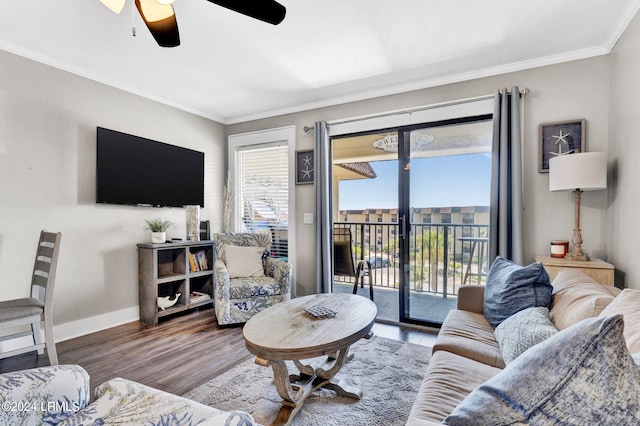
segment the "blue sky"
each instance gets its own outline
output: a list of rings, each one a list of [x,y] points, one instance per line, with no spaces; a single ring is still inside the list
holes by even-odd
[[[481,153],[445,157],[415,158],[411,160],[411,207],[439,207],[485,205],[489,205],[490,173],[490,153]],[[339,210],[352,210],[370,208],[398,208],[397,193],[398,182],[397,161],[370,162],[378,178],[346,181],[340,182],[340,190]]]

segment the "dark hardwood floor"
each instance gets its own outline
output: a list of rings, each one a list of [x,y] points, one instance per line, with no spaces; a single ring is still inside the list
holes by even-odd
[[[91,389],[115,377],[121,377],[179,395],[184,393],[212,379],[243,361],[252,357],[245,347],[240,326],[219,326],[211,309],[203,309],[186,314],[164,319],[158,326],[152,327],[138,321],[126,324],[56,344],[60,364],[78,364],[87,370],[91,378]],[[435,336],[423,332],[384,324],[375,324],[374,333],[380,336],[413,343],[431,346]],[[32,352],[0,360],[0,373],[48,365],[47,354],[40,356]]]

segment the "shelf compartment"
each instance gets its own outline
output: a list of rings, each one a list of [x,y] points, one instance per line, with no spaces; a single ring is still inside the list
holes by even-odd
[[[196,265],[190,264],[190,270],[192,274],[196,274],[200,272],[205,272],[213,270],[214,257],[213,246],[211,245],[204,245],[200,246],[194,246],[189,248],[189,252],[192,257]],[[200,259],[201,256],[204,259]]]
[[[190,290],[189,305],[193,306],[198,305],[202,305],[213,302],[213,276],[209,273],[208,275],[198,276],[192,276],[190,282]]]
[[[180,307],[184,308],[187,304],[188,299],[186,294],[187,290],[186,280],[182,279],[184,280],[172,281],[158,284],[158,292],[157,297],[172,297],[179,293],[180,295],[177,300],[176,304],[163,310],[157,307],[158,313],[159,314],[163,312],[180,310]],[[157,305],[157,299],[155,304]]]
[[[157,255],[157,274],[158,278],[162,278],[174,275],[184,275],[186,272],[185,248],[176,248],[174,249],[166,249],[158,250]]]

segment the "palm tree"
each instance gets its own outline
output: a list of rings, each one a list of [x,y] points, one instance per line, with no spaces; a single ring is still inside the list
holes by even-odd
[[[415,266],[417,273],[415,277],[420,284],[420,290],[422,290],[422,283],[424,282],[425,270],[425,259],[428,263],[429,273],[429,291],[437,291],[438,264],[442,262],[446,268],[445,247],[445,239],[443,231],[436,228],[429,227],[423,231],[422,234],[417,236],[416,241]]]
[[[427,239],[428,243],[427,247],[429,260],[429,269],[430,271],[429,288],[432,292],[437,290],[438,267],[438,263],[441,262],[446,266],[447,265],[445,249],[445,238],[443,230],[439,230],[438,228],[427,231]]]

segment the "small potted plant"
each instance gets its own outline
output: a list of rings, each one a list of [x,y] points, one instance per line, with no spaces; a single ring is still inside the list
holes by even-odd
[[[170,220],[157,218],[156,219],[146,220],[147,225],[145,229],[149,229],[152,233],[151,243],[162,243],[166,242],[166,230],[173,224]]]

